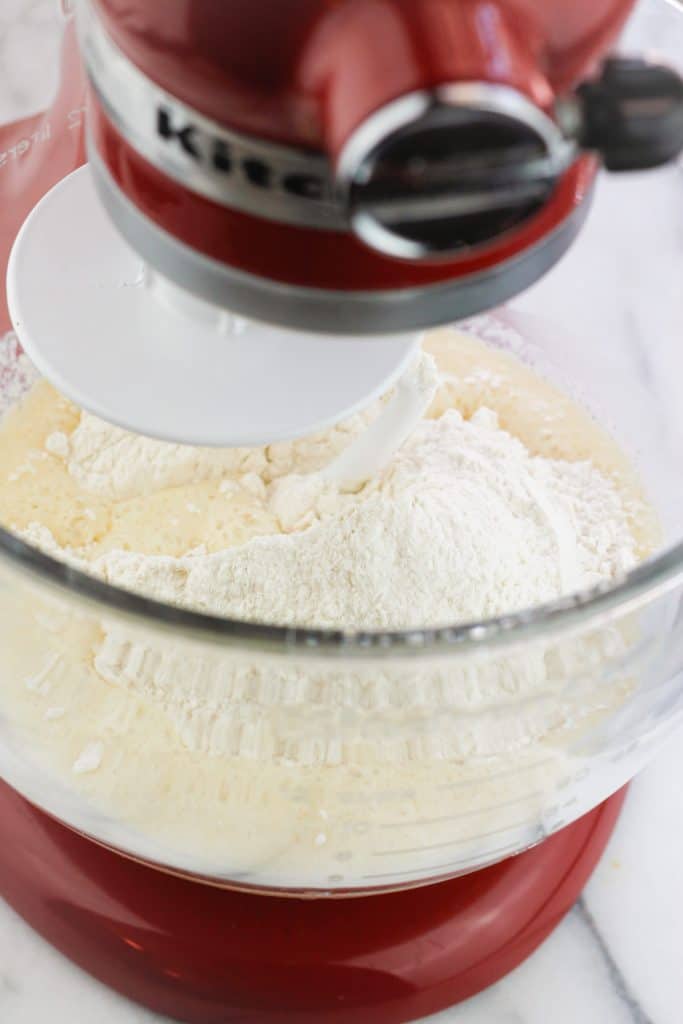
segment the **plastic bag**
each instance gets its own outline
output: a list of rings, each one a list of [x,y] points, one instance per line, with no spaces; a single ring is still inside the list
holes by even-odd
[[[55,98],[47,111],[0,126],[0,279],[3,283],[0,289],[0,337],[10,330],[4,282],[10,250],[21,225],[32,209],[55,184],[86,161],[85,144],[86,81],[78,49],[72,14],[72,0],[61,0],[61,10],[66,22],[60,57],[60,80]]]

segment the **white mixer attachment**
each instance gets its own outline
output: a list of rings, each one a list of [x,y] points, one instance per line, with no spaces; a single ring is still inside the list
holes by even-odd
[[[31,213],[17,237],[9,262],[7,288],[10,313],[19,341],[40,372],[74,403],[128,430],[169,441],[201,445],[251,446],[302,436],[334,424],[388,389],[406,368],[419,343],[419,334],[356,337],[300,333],[238,318],[189,294],[145,267],[112,225],[101,205],[86,166],[59,183]]]

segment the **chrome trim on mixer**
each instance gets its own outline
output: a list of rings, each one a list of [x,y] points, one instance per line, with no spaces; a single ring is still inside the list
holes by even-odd
[[[146,260],[170,280],[210,302],[240,315],[296,329],[343,334],[397,333],[441,325],[495,307],[532,284],[564,254],[578,232],[588,211],[589,201],[585,199],[561,226],[534,246],[489,270],[442,283],[416,288],[374,291],[350,291],[318,289],[281,283],[229,267],[199,253],[180,242],[144,216],[117,186],[92,143],[89,147],[90,162],[97,191],[114,224],[131,246]]]
[[[344,210],[336,198],[331,169],[327,157],[320,153],[276,144],[235,132],[196,111],[153,82],[125,56],[108,35],[97,16],[90,0],[80,0],[77,18],[81,48],[90,81],[107,115],[127,142],[151,164],[188,189],[222,205],[253,215],[301,227],[340,231],[350,230]]]
[[[549,190],[579,155],[576,142],[564,135],[562,127],[519,90],[506,85],[479,81],[460,81],[406,94],[374,112],[354,130],[341,152],[336,171],[338,195],[355,234],[373,249],[395,258],[418,260],[440,256],[447,258],[463,250],[462,242],[444,247],[413,238],[400,229],[387,227],[387,220],[404,227],[416,222],[479,215],[537,199],[541,204]],[[513,161],[502,162],[501,154],[490,151],[438,155],[433,167],[421,169],[421,194],[367,199],[367,186],[376,168],[384,163],[392,143],[425,129],[434,115],[439,117],[439,129],[447,139],[465,126],[486,118],[501,119],[531,133],[543,148],[543,154],[515,156]],[[476,184],[465,185],[462,178],[469,179],[479,163]],[[415,159],[419,161],[420,145],[415,141]]]

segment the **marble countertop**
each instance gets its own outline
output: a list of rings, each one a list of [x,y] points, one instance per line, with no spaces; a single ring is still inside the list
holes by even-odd
[[[602,861],[578,905],[534,956],[500,983],[474,999],[433,1018],[434,1024],[549,1024],[662,1024],[679,1024],[683,1017],[683,974],[680,966],[683,926],[683,745],[678,737],[669,742],[652,765],[633,783],[621,821]],[[0,1021],[12,1024],[68,1024],[96,1019],[100,1024],[151,1024],[159,1019],[105,989],[56,953],[0,902]],[[55,84],[54,43],[60,4],[55,0],[2,0],[0,7],[0,122],[40,109]]]

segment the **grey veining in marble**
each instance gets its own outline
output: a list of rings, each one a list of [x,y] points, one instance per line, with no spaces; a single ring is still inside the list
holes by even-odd
[[[607,974],[611,988],[635,1024],[653,1024],[652,1020],[643,1009],[631,990],[628,980],[618,965],[603,936],[588,905],[586,897],[582,897],[572,912],[577,917],[587,932],[594,945],[596,953],[601,959]]]
[[[683,785],[683,743],[674,738],[632,788],[620,825],[581,902],[533,957],[504,980],[470,1002],[434,1017],[433,1024],[680,1024],[683,1020]],[[581,265],[577,249],[575,275],[588,290],[613,287],[622,298],[600,330],[618,331],[631,338],[629,352],[644,390],[626,390],[624,398],[631,421],[645,430],[645,403],[650,442],[663,448],[682,438],[683,422],[667,420],[667,411],[680,404],[680,382],[683,377],[683,339],[680,376],[673,373],[650,342],[656,322],[664,330],[683,325],[683,290],[680,285],[683,262],[683,180],[667,172],[656,191],[625,185],[621,195],[617,187],[588,230],[605,235],[609,265]],[[5,906],[0,903],[0,1023],[9,1024],[75,1024],[96,1019],[100,1024],[150,1024],[159,1019],[108,991],[60,957]],[[0,122],[36,111],[47,102],[56,80],[55,26],[59,17],[57,0],[0,0]],[[671,212],[669,229],[642,253],[612,243],[626,220],[631,237],[647,238],[648,222],[653,216],[652,202]],[[574,323],[593,330],[590,300],[570,310]],[[626,37],[627,48],[636,47],[642,20],[658,16],[651,9],[637,17]],[[647,281],[656,281],[665,300],[657,311],[645,300]],[[600,346],[594,347],[592,373],[597,380],[610,371]],[[672,499],[677,517],[683,504],[683,477],[680,473]],[[661,46],[671,46],[669,21],[661,30]],[[651,416],[653,392],[660,398],[657,416]],[[542,285],[551,296],[555,287],[552,279]],[[679,44],[683,55],[683,16]],[[555,298],[564,301],[559,284]]]

